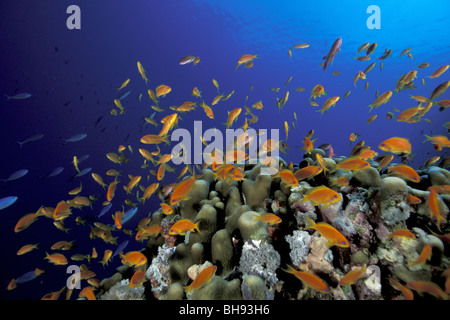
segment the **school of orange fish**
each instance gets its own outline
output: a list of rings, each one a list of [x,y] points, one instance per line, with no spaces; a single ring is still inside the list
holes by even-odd
[[[30,227],[38,219],[51,218],[55,227],[66,232],[65,219],[74,219],[77,225],[86,226],[86,222],[74,210],[92,206],[94,201],[103,201],[103,207],[110,205],[122,186],[128,198],[124,204],[129,207],[144,206],[146,200],[155,196],[165,186],[171,195],[156,208],[166,215],[172,215],[181,201],[188,199],[194,182],[201,177],[201,169],[210,168],[214,173],[216,180],[244,181],[245,177],[243,166],[233,163],[237,159],[248,160],[249,154],[234,150],[216,150],[210,154],[212,162],[201,166],[184,165],[179,172],[176,182],[169,185],[161,185],[167,170],[173,173],[177,169],[168,163],[176,157],[183,161],[184,154],[163,153],[159,147],[162,143],[170,144],[169,136],[171,131],[179,126],[181,114],[195,110],[198,103],[210,119],[214,119],[213,107],[230,99],[235,92],[220,93],[218,80],[211,79],[219,94],[211,100],[211,107],[206,103],[198,87],[193,87],[192,96],[199,101],[186,101],[179,106],[163,107],[163,98],[172,92],[172,87],[162,84],[146,92],[152,104],[151,108],[158,114],[164,114],[170,108],[173,112],[163,117],[158,124],[152,115],[144,120],[155,127],[155,132],[141,136],[139,152],[143,157],[142,170],[151,169],[145,185],[143,175],[130,175],[121,177],[121,172],[113,168],[104,173],[112,181],[105,182],[101,174],[91,172],[91,177],[105,190],[104,199],[97,199],[82,195],[83,184],[68,192],[71,198],[62,200],[53,207],[42,206],[34,213],[27,214],[18,220],[13,230],[18,233]],[[370,161],[376,161],[378,172],[387,171],[387,175],[400,177],[406,181],[419,182],[420,177],[416,170],[404,163],[412,153],[411,142],[405,137],[392,137],[379,143],[378,148],[385,153],[381,156],[362,141],[357,142],[348,158],[337,163],[336,170],[357,172],[371,167]],[[122,209],[115,212],[109,224],[97,221],[90,225],[92,239],[99,238],[112,247],[117,244],[115,234],[122,232],[140,242],[160,234],[162,226],[152,224],[150,214],[139,222],[133,230],[122,228],[122,221],[126,217],[124,205],[114,204]],[[409,123],[431,120],[424,117],[435,104],[444,110],[449,106],[450,100],[436,100],[450,86],[450,80],[437,85],[429,97],[410,96],[419,105],[402,111],[393,108],[398,114],[395,120]],[[438,205],[438,198],[450,193],[450,185],[429,186],[427,199],[422,199],[408,194],[409,203],[416,204],[426,200],[432,214],[431,218],[440,232],[438,236],[448,246],[450,235],[445,214]],[[281,168],[272,178],[279,178],[289,186],[296,187],[300,181],[331,173],[321,154],[316,152],[316,161],[303,168],[295,169],[292,162],[286,167]],[[450,294],[450,268],[441,273],[446,280],[444,289],[432,282],[416,281],[402,284],[394,279],[389,280],[393,288],[402,292],[404,299],[413,299],[414,295],[411,290],[428,293],[440,299],[448,299]],[[326,207],[342,199],[336,190],[349,184],[345,176],[335,180],[332,186],[318,185],[308,191],[299,203],[309,202],[314,206]],[[71,256],[70,261],[88,261],[81,266],[81,280],[85,283],[77,296],[92,300],[96,299],[95,291],[101,282],[89,268],[91,261],[100,257],[95,248],[91,248],[91,253],[86,255],[76,254]],[[122,264],[135,268],[129,287],[141,285],[148,280],[145,275],[148,259],[139,251],[120,252]],[[418,75],[418,70],[411,70],[401,76],[393,90],[378,94],[369,106],[368,113],[388,103],[393,93],[415,88],[414,82]],[[326,238],[328,246],[350,247],[348,239],[332,226],[324,222],[315,222],[308,218],[306,230],[311,229]],[[285,271],[300,279],[309,288],[325,293],[330,292],[327,284],[317,276],[289,265]],[[268,139],[261,147],[269,159],[272,150],[278,149],[287,154],[289,147],[286,142],[290,128],[294,128],[298,117],[294,111],[292,127],[284,120],[285,142]],[[182,236],[189,232],[200,232],[198,225],[188,219],[182,219],[173,224],[169,231],[169,235]],[[250,107],[244,106],[246,116],[240,127],[245,131],[258,121],[258,116],[253,113],[267,107],[259,100]],[[197,289],[208,283],[215,274],[217,266],[211,266],[202,272],[185,288],[186,292]],[[131,146],[120,145],[117,152],[107,153],[107,159],[124,169],[128,159],[125,153],[133,151]],[[366,265],[346,273],[338,283],[342,286],[353,285],[368,270]],[[367,62],[373,58],[377,43],[364,43],[355,52],[364,54],[354,59]],[[425,136],[438,153],[450,146],[448,136]],[[256,67],[258,56],[254,54],[245,54],[237,62],[236,69]],[[324,59],[323,70],[334,61],[340,50],[342,39],[337,39]],[[324,85],[318,84],[313,87],[309,101],[312,107],[318,107],[320,98],[326,94]],[[50,263],[63,266],[69,264],[69,259],[62,253],[46,253],[45,259]],[[238,122],[242,107],[229,110],[225,126],[229,129]],[[120,99],[114,99],[110,115],[119,117],[126,114],[126,108]],[[431,246],[426,244],[416,262],[412,260],[411,265],[424,265],[431,256]],[[312,129],[303,139],[304,154],[310,154],[315,148]],[[267,213],[256,218],[272,226],[276,226],[283,220],[275,214]],[[355,75],[353,83],[369,78],[368,74],[378,62],[374,62]],[[44,251],[71,250],[74,242],[60,241]],[[323,102],[320,112],[324,114],[340,100],[340,96],[333,96]],[[397,229],[389,235],[393,238],[415,238],[414,234],[406,229]],[[446,168],[449,164],[449,157],[443,159],[438,155],[427,160],[425,167],[431,166],[441,160],[441,167]],[[189,55],[180,59],[179,65],[198,65],[200,57]],[[428,77],[432,79],[441,77],[450,65],[435,67]],[[23,255],[38,248],[38,244],[25,244],[18,250],[17,255]],[[59,290],[45,293],[41,299],[59,299],[66,286]],[[103,266],[107,266],[114,251],[107,248],[100,259]],[[144,66],[138,61],[137,70],[148,87],[149,81]],[[249,147],[253,141],[245,134],[238,137],[237,144]],[[295,50],[308,50],[309,44],[296,44],[288,50],[290,59]],[[290,91],[286,91],[283,97],[275,103],[281,111],[288,101]],[[387,50],[377,59],[382,70],[384,60],[392,56],[392,50]],[[328,150],[328,159],[335,157],[332,145],[324,145],[322,149]],[[13,291],[18,285],[14,277],[6,288]],[[400,56],[406,55],[413,60],[412,49],[402,50]],[[404,160],[399,164],[389,166],[395,155]],[[129,77],[116,90],[121,91],[131,83]],[[351,143],[358,141],[359,134],[353,132],[349,138]],[[80,172],[78,159],[75,155],[73,162],[76,171]],[[425,71],[430,65],[424,62],[416,67]],[[36,267],[35,278],[45,271]],[[72,290],[67,290],[65,299],[71,299]],[[371,115],[367,122],[373,122],[378,115]],[[390,120],[395,117],[394,113],[386,112]],[[272,92],[279,92],[281,88],[272,88]],[[295,92],[303,92],[305,88],[297,88]],[[450,130],[450,121],[443,125]],[[343,100],[349,95],[349,91],[343,95]],[[333,75],[338,76],[340,72],[336,70]],[[207,141],[201,140],[207,146]]]

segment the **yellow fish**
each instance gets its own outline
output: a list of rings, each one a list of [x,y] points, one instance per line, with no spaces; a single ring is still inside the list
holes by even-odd
[[[145,70],[140,61],[137,61],[137,64],[138,70],[141,76],[145,81],[145,82],[147,86],[148,79],[146,75]]]

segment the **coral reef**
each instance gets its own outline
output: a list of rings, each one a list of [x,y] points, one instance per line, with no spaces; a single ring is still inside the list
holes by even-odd
[[[419,184],[398,177],[381,174],[375,166],[355,172],[342,172],[335,167],[345,158],[337,159],[324,158],[328,172],[300,182],[297,187],[291,187],[279,178],[263,173],[261,164],[246,167],[244,181],[218,180],[211,169],[204,169],[189,194],[189,198],[174,206],[174,214],[166,216],[159,210],[152,214],[151,225],[161,225],[161,233],[148,239],[147,250],[155,254],[145,273],[149,283],[130,290],[127,285],[132,273],[128,267],[116,271],[112,277],[102,281],[99,290],[100,299],[145,299],[150,295],[144,290],[149,290],[154,298],[163,300],[242,299],[248,300],[305,299],[367,300],[402,299],[402,294],[391,286],[389,279],[393,279],[405,285],[410,281],[437,281],[442,288],[444,279],[441,275],[450,265],[448,239],[442,236],[448,229],[448,225],[442,224],[443,229],[438,230],[428,203],[430,191],[425,189],[430,186],[441,186],[449,183],[450,172],[440,167],[430,167],[422,170],[423,181]],[[351,184],[342,186],[332,185],[340,200],[328,205],[315,205],[310,201],[301,202],[307,192],[317,186],[340,178],[345,177]],[[284,271],[287,265],[292,265],[295,269],[316,275],[328,285],[329,293],[318,292]],[[332,227],[348,240],[349,246],[330,245],[327,235],[310,228],[307,219]],[[181,218],[197,223],[200,231],[189,231],[183,235],[170,235],[167,230]],[[214,275],[197,289],[186,292],[185,288],[195,280],[202,270],[210,266],[217,266]],[[447,218],[450,198],[446,193],[439,193],[436,200],[440,213]],[[367,268],[363,274],[350,285],[339,285],[340,281],[349,271]],[[317,164],[316,154],[325,155],[321,149],[315,149],[298,165]],[[426,244],[431,246],[431,258],[414,266]],[[280,222],[273,225],[263,219],[268,213],[280,216]],[[395,237],[391,235],[397,230],[408,230],[414,237]],[[414,203],[408,202],[407,195],[414,195],[421,200]]]

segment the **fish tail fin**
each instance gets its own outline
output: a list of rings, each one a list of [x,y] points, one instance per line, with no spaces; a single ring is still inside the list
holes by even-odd
[[[183,287],[185,292],[187,293],[191,291],[192,290],[192,286],[190,285],[188,286]]]
[[[307,216],[303,216],[304,218],[305,224],[305,228],[307,229],[311,228],[309,229],[315,229],[315,227],[316,223],[311,219]]]
[[[24,142],[16,141],[19,145],[20,147],[21,149]]]
[[[291,265],[287,265],[287,269],[280,268],[282,269],[280,270],[282,270],[288,273],[294,274],[295,270]]]
[[[253,219],[254,223],[255,222],[262,219],[260,217],[258,214],[254,213],[253,215],[252,213]]]
[[[431,137],[425,134],[424,136],[427,138],[424,142],[423,140],[423,143],[431,140],[430,137],[431,139]]]
[[[203,234],[202,233],[199,229],[198,224],[199,226],[200,221],[196,223],[195,224],[195,228],[194,228],[199,234]]]
[[[5,94],[5,95],[7,99],[8,102],[12,97],[9,96]]]

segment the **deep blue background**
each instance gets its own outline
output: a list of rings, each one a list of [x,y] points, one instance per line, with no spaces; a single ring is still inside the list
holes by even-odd
[[[199,88],[206,103],[210,105],[217,92],[211,81],[215,77],[225,95],[235,89],[234,97],[213,107],[215,120],[208,119],[201,108],[183,115],[179,126],[191,130],[193,120],[203,120],[203,130],[216,127],[223,131],[228,111],[242,106],[248,94],[248,106],[262,99],[265,109],[253,112],[260,117],[254,127],[263,129],[280,128],[280,137],[284,139],[283,123],[286,119],[291,127],[294,110],[299,118],[295,130],[290,129],[288,142],[292,150],[285,160],[298,162],[304,154],[299,148],[306,133],[314,128],[316,144],[331,143],[337,155],[348,155],[351,149],[348,138],[351,132],[357,132],[375,151],[380,142],[392,136],[407,137],[412,141],[415,158],[413,164],[416,168],[433,155],[448,156],[448,150],[437,153],[422,134],[446,134],[443,123],[450,120],[447,111],[440,113],[435,105],[425,117],[434,121],[408,124],[385,119],[392,106],[403,110],[416,105],[410,94],[428,96],[436,86],[449,79],[449,71],[437,79],[426,78],[437,68],[449,62],[449,23],[450,8],[445,0],[425,4],[420,1],[333,1],[274,1],[16,1],[0,1],[0,93],[10,95],[21,92],[32,93],[31,99],[17,101],[0,98],[0,178],[6,178],[14,171],[27,168],[31,171],[23,178],[0,187],[0,198],[16,194],[20,199],[14,205],[0,212],[1,299],[39,299],[46,293],[62,289],[66,280],[65,267],[53,266],[43,259],[53,243],[60,240],[76,240],[78,247],[65,255],[90,253],[94,245],[101,257],[105,248],[112,248],[99,239],[90,240],[88,228],[76,226],[73,218],[67,219],[68,235],[54,228],[50,219],[41,218],[25,231],[15,234],[13,230],[18,219],[43,205],[53,207],[61,200],[69,200],[68,191],[79,185],[79,179],[70,180],[75,171],[71,163],[73,156],[91,155],[80,167],[91,167],[109,183],[112,179],[105,174],[110,167],[122,171],[121,180],[126,183],[128,174],[144,176],[143,185],[147,186],[156,179],[146,180],[148,170],[141,170],[140,139],[144,134],[160,132],[151,126],[142,127],[145,117],[152,113],[145,83],[137,72],[136,61],[141,61],[146,70],[151,89],[163,83],[174,89],[159,105],[165,107],[196,99],[190,95],[194,86]],[[368,112],[377,90],[381,93],[395,88],[398,78],[423,62],[431,63],[428,69],[418,69],[417,90],[402,91],[387,104]],[[380,71],[378,59],[362,63],[354,59],[357,48],[364,42],[378,42],[378,47],[372,57],[382,56],[385,48],[393,49],[393,55],[384,61],[384,69]],[[329,97],[339,95],[341,99],[335,107],[322,116],[308,101],[312,87],[321,83],[329,95],[317,100],[320,105]],[[110,115],[117,88],[126,78],[131,78],[131,95],[123,101],[127,114],[115,117]],[[83,208],[81,216],[99,214],[105,193],[88,174],[82,178],[84,195],[97,194],[101,199],[91,209]],[[44,275],[9,292],[5,289],[10,280],[36,268],[48,270]],[[128,164],[119,166],[106,159],[105,153],[116,152],[121,143],[135,148]],[[68,30],[66,8],[72,4],[80,5],[82,30]],[[366,8],[373,3],[381,8],[381,30],[368,30]],[[325,72],[319,65],[337,37],[343,38],[342,49]],[[110,276],[121,261],[117,257],[105,271],[96,261],[91,264],[99,279]],[[241,67],[234,73],[238,57],[248,53],[259,55],[251,69]],[[101,221],[111,223],[110,217],[126,200],[122,186],[113,202],[115,206]],[[154,199],[140,207],[134,223],[160,206]],[[200,56],[201,62],[196,66],[178,66],[179,58],[189,54]],[[377,66],[354,88],[353,76],[377,60]],[[26,243],[39,243],[39,249],[18,257],[15,252]],[[41,141],[24,145],[20,150],[17,142],[37,133],[46,135]],[[275,106],[276,97],[281,98],[286,90],[290,91],[289,100],[281,113]],[[39,177],[48,175],[57,166],[66,167],[61,175],[42,183]],[[87,133],[88,137],[81,142],[63,144],[63,139],[79,133]],[[288,56],[288,49],[298,43],[310,43],[310,48],[293,51],[292,60]],[[399,55],[404,48],[411,48],[415,60]],[[368,116],[377,113],[379,118],[367,126]],[[174,181],[178,171],[162,181],[167,184]],[[131,241],[128,250],[141,248],[141,244]],[[243,124],[243,111],[233,129]],[[129,238],[120,232],[118,243]],[[348,99],[341,98],[348,89],[352,91]],[[278,94],[268,91],[275,87],[282,88]],[[294,92],[297,87],[306,88],[305,93]],[[363,90],[365,81],[371,83],[368,91]],[[450,98],[448,91],[437,100]],[[342,71],[338,77],[333,76],[332,71]],[[291,76],[293,81],[286,87],[285,82]],[[420,83],[425,76],[426,88]],[[137,97],[143,92],[142,103]],[[95,122],[102,116],[102,120],[94,127]]]

